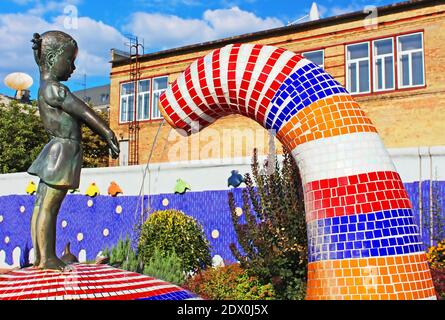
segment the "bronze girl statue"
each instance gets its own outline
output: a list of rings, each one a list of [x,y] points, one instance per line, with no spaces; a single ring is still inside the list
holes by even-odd
[[[51,31],[41,34],[34,34],[33,43],[34,56],[40,72],[40,85],[38,93],[38,105],[41,119],[46,130],[50,137],[50,141],[44,148],[27,172],[40,178],[31,224],[31,234],[35,255],[34,266],[44,269],[51,269],[62,270],[66,265],[58,258],[55,251],[57,215],[64,198],[69,189],[75,189],[79,187],[83,153],[81,145],[81,124],[86,125],[108,142],[112,157],[116,158],[119,154],[119,146],[114,133],[104,121],[88,106],[84,102],[73,95],[70,91],[61,81],[67,81],[75,69],[74,63],[78,50],[77,42],[68,34],[58,31]]]

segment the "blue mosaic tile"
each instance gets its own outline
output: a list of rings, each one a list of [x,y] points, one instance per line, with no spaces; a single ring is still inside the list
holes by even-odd
[[[106,196],[99,196],[93,199],[94,204],[90,209],[86,204],[90,198],[82,195],[67,195],[58,217],[57,234],[57,252],[62,253],[66,242],[71,241],[71,251],[77,255],[81,249],[86,250],[88,260],[93,259],[104,247],[115,245],[120,237],[133,233],[135,225],[139,218],[140,206],[140,198],[133,196],[119,196],[115,198]],[[402,254],[407,241],[414,246],[405,250],[424,250],[431,244],[429,204],[430,181],[424,181],[420,184],[416,182],[404,184],[413,206],[413,211],[400,212],[387,210],[376,213],[368,219],[367,215],[352,215],[348,217],[348,224],[356,222],[355,243],[361,242],[362,250],[354,245],[352,249],[360,249],[363,257],[370,252],[372,242],[366,243],[367,239],[374,240],[376,229],[380,231],[382,237],[396,236],[396,238],[380,244],[387,249],[387,255]],[[228,263],[236,261],[229,248],[231,242],[238,243],[232,224],[227,199],[228,190],[222,191],[188,192],[183,195],[168,194],[154,195],[149,198],[145,196],[144,202],[151,210],[178,209],[193,217],[203,225],[204,231],[212,245],[211,254],[218,254]],[[0,225],[0,240],[8,236],[10,240],[9,244],[1,243],[0,249],[6,252],[6,263],[13,264],[12,252],[17,246],[22,249],[22,262],[26,263],[25,254],[32,248],[29,227],[35,197],[27,195],[0,196],[0,206],[4,220]],[[322,244],[336,244],[348,241],[346,234],[340,233],[341,221],[339,216],[324,222]],[[419,186],[422,193],[423,217],[422,239],[419,245],[413,236],[419,231]],[[445,208],[445,182],[434,182],[433,188],[439,196],[439,203]],[[235,200],[239,207],[242,203],[242,188],[233,189]],[[214,240],[210,234],[213,229],[220,230],[220,237]],[[325,234],[330,227],[332,232],[330,242],[326,241]],[[123,210],[121,214],[115,214],[116,205],[121,205]],[[85,236],[81,242],[77,242],[77,235],[81,231]],[[374,223],[375,230],[366,229],[368,221]],[[110,231],[109,237],[104,237],[102,232],[105,227]],[[164,197],[170,201],[166,208],[161,204]],[[60,227],[64,219],[69,225],[65,228]],[[21,206],[25,207],[25,213],[18,212]],[[282,92],[281,99],[285,99],[286,95]],[[407,240],[402,239],[404,235],[408,235]],[[433,229],[435,235],[440,230]],[[294,80],[288,79],[289,85]]]
[[[173,292],[165,294],[155,296],[151,297],[138,299],[139,300],[182,300],[188,299],[197,298],[197,295],[194,294],[187,291],[176,291],[178,292]]]
[[[338,259],[350,257],[386,256],[390,254],[394,254],[394,250],[388,250],[388,248],[396,245],[400,249],[396,250],[397,254],[404,253],[412,253],[421,251],[420,240],[415,232],[415,227],[411,218],[413,214],[411,209],[390,210],[391,217],[389,221],[392,226],[389,230],[385,230],[382,221],[386,221],[383,213],[372,213],[346,216],[316,220],[308,223],[309,253],[309,262],[320,261],[326,252],[329,259]],[[385,232],[389,232],[395,237],[391,242],[386,237]],[[331,244],[336,244],[336,246],[331,246]]]
[[[336,80],[329,75],[321,68],[313,63],[309,63],[296,71],[287,78],[280,87],[272,100],[272,104],[271,111],[267,115],[265,123],[267,129],[274,129],[278,131],[283,123],[287,121],[299,111],[305,107],[318,100],[337,94],[347,92]],[[292,101],[284,107],[281,107],[285,99],[290,96],[292,97]],[[275,115],[279,115],[274,122]]]

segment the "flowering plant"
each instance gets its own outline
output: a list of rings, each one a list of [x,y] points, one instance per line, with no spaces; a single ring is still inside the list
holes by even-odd
[[[431,267],[440,268],[445,268],[445,239],[437,243],[437,246],[432,246],[428,249],[427,256],[428,262],[430,263]]]

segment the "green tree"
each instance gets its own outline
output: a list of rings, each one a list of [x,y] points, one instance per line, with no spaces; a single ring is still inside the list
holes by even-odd
[[[0,104],[0,174],[26,171],[48,141],[48,136],[43,126],[37,113],[37,109],[35,104],[32,105],[22,104],[12,100],[8,105]]]
[[[38,109],[35,102],[31,105],[23,104],[13,100],[8,105],[0,104],[0,173],[7,173],[22,172],[26,171],[38,155],[49,139],[38,114]],[[105,141],[85,125],[82,128],[82,145],[84,154],[83,167],[103,167],[108,165],[109,154],[108,147]],[[108,122],[108,116],[106,112],[99,112],[99,114],[104,120]]]
[[[236,244],[232,243],[230,247],[233,254],[240,262],[242,267],[261,280],[263,284],[272,283],[278,298],[283,299],[304,299],[307,273],[307,240],[304,205],[304,197],[301,180],[298,168],[291,154],[285,152],[281,168],[275,156],[268,160],[275,162],[270,165],[259,166],[257,152],[254,150],[252,167],[253,181],[249,174],[245,175],[246,187],[243,191],[243,203],[242,207],[246,223],[242,223],[236,211],[236,205],[233,194],[229,192],[229,204],[231,211],[232,219],[240,247],[244,253],[239,250]],[[271,172],[267,173],[267,167],[272,168]]]
[[[88,168],[100,167],[104,167],[108,166],[109,155],[109,151],[107,143],[98,135],[85,125],[82,128],[82,134],[83,160],[83,167]],[[109,121],[107,112],[97,112],[101,117],[103,119],[108,123]]]

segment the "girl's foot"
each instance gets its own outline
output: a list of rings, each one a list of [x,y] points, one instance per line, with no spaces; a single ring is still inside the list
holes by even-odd
[[[63,271],[64,269],[67,265],[61,260],[56,257],[54,257],[44,260],[43,260],[39,263],[38,268],[43,269],[47,269]]]

